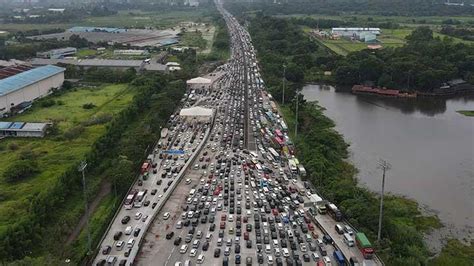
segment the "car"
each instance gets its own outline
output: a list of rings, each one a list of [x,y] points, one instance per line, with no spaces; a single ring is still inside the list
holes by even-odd
[[[123,249],[125,243],[123,242],[125,241],[117,241],[116,244],[116,248],[119,252],[120,251]]]
[[[168,239],[168,240],[172,238],[174,236],[174,232],[172,231],[167,234],[166,235],[166,239]]]
[[[163,214],[163,219],[166,220],[170,218],[170,214],[171,213],[167,212]]]
[[[197,253],[197,249],[193,249],[195,248],[191,249],[189,256],[191,257],[195,257]]]
[[[239,255],[235,255],[235,264],[241,264],[241,256]]]
[[[201,253],[198,257],[197,262],[197,264],[203,264],[205,259],[205,256],[202,254]]]
[[[209,248],[209,244],[210,246],[209,242],[206,241],[203,245],[202,248],[203,251],[207,251]]]
[[[148,216],[149,215],[144,215],[141,220],[143,221],[141,222],[145,222],[147,220]]]
[[[307,254],[303,254],[303,260],[306,262],[310,262],[310,256]]]
[[[122,218],[121,223],[123,224],[127,224],[130,220],[131,219],[130,216],[126,216]]]
[[[183,244],[180,249],[179,252],[182,254],[186,253],[188,249],[188,245],[187,244]]]
[[[327,265],[331,265],[331,261],[329,257],[328,256],[324,256],[323,259],[323,260],[326,266]]]
[[[251,247],[252,249],[252,241],[251,240],[247,240],[246,243],[246,247],[250,249]]]
[[[102,254],[105,255],[109,254],[112,248],[110,245],[106,245],[102,250]]]
[[[152,209],[154,209],[156,207],[157,203],[158,202],[154,202],[152,205]]]
[[[264,262],[264,258],[263,254],[259,254],[261,253],[257,254],[257,258],[258,264],[263,264]]]
[[[153,189],[151,192],[151,195],[155,195],[157,193],[157,189]],[[161,181],[160,179],[159,181]]]
[[[117,231],[114,235],[114,240],[116,240],[116,241],[120,239],[123,234],[122,231]]]
[[[128,248],[124,254],[125,257],[129,257],[130,253],[131,255],[132,249],[133,248]]]
[[[179,235],[175,240],[174,243],[175,246],[177,246],[181,243],[182,239]]]
[[[214,257],[216,258],[220,257],[221,249],[219,248],[215,248],[214,251]]]
[[[134,234],[133,232],[134,237],[138,237],[138,236],[140,233],[141,229],[137,227],[136,229],[135,227]]]

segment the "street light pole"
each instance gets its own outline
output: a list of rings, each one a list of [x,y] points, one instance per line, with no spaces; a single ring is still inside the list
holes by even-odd
[[[283,86],[282,101],[282,105],[284,105],[285,101],[285,94],[286,78],[286,66],[287,65],[283,64]]]
[[[298,121],[298,114],[299,98],[299,92],[297,92],[296,97],[296,113],[295,117],[296,115],[295,122],[295,138],[297,137]]]
[[[87,249],[88,247],[87,255],[91,255],[91,240],[89,224],[89,219],[88,204],[86,188],[85,170],[87,166],[87,165],[86,161],[81,161],[80,165],[79,166],[77,171],[82,172],[82,176],[83,190],[85,206],[86,223],[87,237]]]
[[[386,171],[387,171],[392,168],[391,167],[390,163],[382,159],[380,159],[378,165],[379,165],[378,169],[379,168],[383,170],[382,185],[381,195],[380,204],[379,222],[378,229],[378,233],[377,240],[380,244],[381,236],[382,223],[383,211],[383,207],[384,191],[385,181]]]

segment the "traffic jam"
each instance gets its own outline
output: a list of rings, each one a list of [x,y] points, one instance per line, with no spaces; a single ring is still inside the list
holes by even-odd
[[[343,221],[342,214],[336,206],[320,197],[310,183],[301,181],[307,176],[305,168],[294,155],[295,149],[288,135],[288,129],[271,94],[266,92],[249,34],[239,24],[235,18],[216,2],[218,8],[226,21],[231,39],[231,59],[215,71],[225,72],[209,90],[188,91],[183,100],[183,107],[200,106],[214,109],[210,120],[183,119],[177,111],[169,120],[169,129],[163,129],[161,138],[152,153],[142,165],[140,177],[131,189],[101,243],[94,265],[145,265],[154,264],[179,266],[188,265],[379,265],[374,255],[374,248],[363,233],[357,231]],[[142,255],[152,250],[154,255]]]
[[[259,73],[256,57],[248,35],[231,15],[220,7],[228,26],[231,37],[231,61],[222,68],[228,72],[220,81],[220,90],[208,105],[217,107],[216,119],[207,147],[201,153],[191,171],[198,171],[196,184],[190,187],[178,209],[170,215],[174,218],[167,222],[165,238],[156,241],[166,241],[175,245],[163,265],[239,265],[332,265],[361,264],[368,265],[374,251],[364,234],[356,233],[349,225],[342,223],[342,214],[334,204],[325,201],[312,190],[309,183],[300,181],[307,173],[294,155],[294,148],[287,134],[288,128],[279,113],[271,95],[263,91],[264,85]],[[349,249],[359,256],[347,257],[334,244],[333,234],[345,243],[345,250]],[[330,228],[321,229],[315,222],[317,216],[328,216],[333,222]],[[210,150],[209,145],[215,146],[219,148]]]

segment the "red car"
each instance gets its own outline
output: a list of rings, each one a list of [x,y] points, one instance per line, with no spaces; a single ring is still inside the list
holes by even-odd
[[[221,221],[220,225],[220,229],[225,229],[226,222],[222,221]]]
[[[249,233],[248,232],[244,232],[244,240],[249,240]]]
[[[314,226],[310,223],[308,224],[308,228],[311,232],[312,231],[314,230]]]
[[[272,209],[272,212],[274,216],[278,216],[278,210],[276,209]]]
[[[226,214],[222,214],[221,217],[221,221],[226,221],[227,218]]]
[[[243,223],[247,223],[248,221],[248,219],[245,215],[243,218]]]

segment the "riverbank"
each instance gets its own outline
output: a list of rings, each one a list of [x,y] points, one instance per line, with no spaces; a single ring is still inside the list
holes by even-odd
[[[383,224],[382,239],[381,243],[375,243],[378,217],[378,198],[377,194],[359,186],[356,177],[357,170],[348,160],[348,145],[340,134],[334,130],[334,122],[322,114],[323,108],[313,103],[300,104],[298,136],[294,136],[295,117],[290,105],[281,106],[281,109],[289,127],[290,135],[295,142],[298,152],[298,156],[307,169],[308,173],[308,180],[312,182],[320,193],[340,207],[346,217],[357,229],[366,233],[371,241],[376,245],[377,253],[387,265],[403,265],[408,263],[425,264],[431,255],[423,241],[422,234],[441,226],[436,216],[423,216],[415,201],[397,196],[389,195],[385,197],[385,204]]]

